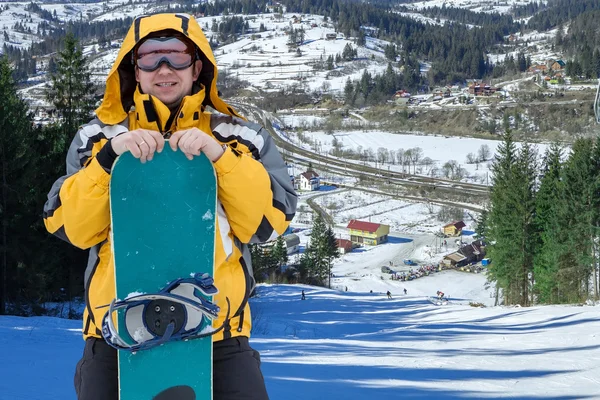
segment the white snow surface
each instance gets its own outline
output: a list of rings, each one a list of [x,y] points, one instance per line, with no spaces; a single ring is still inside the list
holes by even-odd
[[[255,321],[251,345],[262,353],[262,368],[270,397],[274,400],[340,399],[349,400],[380,399],[600,399],[600,315],[598,306],[550,306],[525,308],[496,306],[477,308],[468,305],[469,301],[491,304],[491,291],[484,288],[486,276],[455,271],[444,271],[409,282],[399,282],[381,278],[377,267],[394,255],[395,248],[411,244],[401,243],[346,256],[334,268],[335,286],[344,288],[340,291],[303,285],[259,285],[257,297],[250,300]],[[73,373],[83,349],[79,321],[47,317],[0,316],[0,400],[74,400]],[[427,298],[441,289],[451,298],[447,306],[432,305]],[[300,301],[300,291],[305,291],[308,300]],[[390,301],[385,294],[388,289],[393,294]]]

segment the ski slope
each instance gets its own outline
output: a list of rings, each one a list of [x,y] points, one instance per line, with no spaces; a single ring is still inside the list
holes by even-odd
[[[446,306],[434,306],[424,296],[411,294],[417,287],[409,289],[408,295],[394,294],[390,301],[383,292],[339,291],[302,285],[261,285],[251,302],[255,323],[251,344],[262,354],[262,367],[271,400],[366,399],[600,399],[600,315],[598,306],[557,306],[524,308],[504,307],[475,308],[460,302],[452,302]],[[56,318],[0,316],[0,400],[74,400],[73,371],[84,345],[79,332],[80,322]],[[452,287],[447,292],[451,299],[486,296],[487,292],[473,287],[475,280],[484,281],[483,276],[449,271],[410,282],[433,287]],[[308,298],[300,301],[300,292],[304,289]]]

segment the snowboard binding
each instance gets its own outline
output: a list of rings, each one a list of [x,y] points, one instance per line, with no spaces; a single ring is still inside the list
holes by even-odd
[[[169,341],[190,340],[214,335],[225,327],[226,322],[216,329],[212,329],[212,322],[218,315],[220,308],[215,304],[208,300],[208,296],[212,296],[218,293],[218,289],[214,285],[214,279],[207,274],[196,274],[191,278],[182,278],[171,282],[163,289],[157,293],[151,294],[134,294],[123,300],[113,300],[110,305],[104,306],[109,308],[102,321],[102,335],[108,344],[115,349],[135,352],[159,346]],[[130,340],[120,335],[114,324],[113,313],[123,310],[119,316],[121,323],[125,322],[125,327]],[[229,299],[226,299],[228,307],[225,322],[229,320]]]

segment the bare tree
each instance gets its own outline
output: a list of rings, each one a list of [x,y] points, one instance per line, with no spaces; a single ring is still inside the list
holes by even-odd
[[[358,155],[358,159],[361,161],[363,161],[363,147],[359,145],[356,150],[356,154]]]
[[[459,167],[459,165],[456,160],[448,160],[442,167],[442,169],[444,177],[448,179],[453,179],[455,172]]]
[[[389,150],[383,147],[379,147],[377,151],[377,158],[380,164],[383,164],[387,162],[389,158]]]
[[[372,148],[369,148],[365,150],[365,156],[366,160],[371,161],[376,161],[376,158],[375,153]]]
[[[405,153],[404,149],[400,148],[401,149],[396,150],[396,156],[397,162],[399,165],[403,165],[404,157],[404,153]]]
[[[412,158],[412,149],[409,149],[404,152],[402,164],[403,166],[403,171],[404,171],[406,166],[408,166],[408,173],[410,173],[410,165]]]
[[[466,163],[469,164],[474,164],[479,162],[479,160],[474,153],[468,153],[466,157]]]
[[[420,147],[416,147],[412,149],[411,150],[411,161],[413,165],[413,168],[415,174],[416,172],[416,166],[422,158],[423,156],[423,151]]]
[[[481,145],[478,151],[478,157],[480,161],[487,161],[491,156],[491,152],[489,146],[486,144],[482,144],[484,145]]]
[[[421,164],[425,167],[425,174],[428,175],[431,169],[434,164],[434,162],[431,158],[427,157],[426,157],[421,160]]]

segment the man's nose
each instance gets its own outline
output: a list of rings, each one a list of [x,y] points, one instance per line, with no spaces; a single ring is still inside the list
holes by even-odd
[[[162,62],[157,69],[158,73],[169,73],[173,70],[168,62]]]

